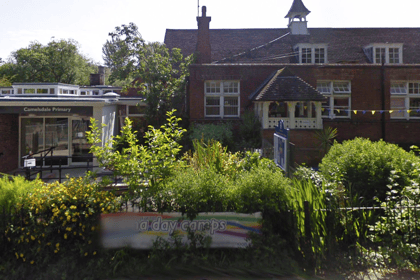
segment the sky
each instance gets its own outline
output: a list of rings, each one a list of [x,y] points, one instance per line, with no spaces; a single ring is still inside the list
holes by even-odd
[[[210,29],[262,28],[286,28],[289,20],[284,18],[291,6],[293,0],[257,0],[249,1],[227,0],[0,0],[0,58],[6,60],[13,51],[26,47],[32,42],[36,41],[44,45],[53,40],[66,39],[74,39],[79,43],[80,52],[97,63],[102,64],[102,47],[108,38],[108,33],[113,31],[115,27],[134,22],[145,40],[163,42],[166,29],[197,29],[196,17],[198,10],[198,1],[200,6],[207,6],[207,16],[211,16]],[[304,5],[312,12],[307,16],[308,27],[420,27],[420,18],[418,14],[420,6],[420,0],[383,1],[373,0],[303,0]]]

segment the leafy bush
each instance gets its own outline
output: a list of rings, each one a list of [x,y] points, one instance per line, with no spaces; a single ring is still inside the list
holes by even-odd
[[[261,123],[258,118],[252,110],[248,110],[242,115],[241,119],[242,121],[239,127],[239,133],[241,140],[239,144],[241,148],[261,148],[262,144]]]
[[[232,128],[232,123],[219,123],[217,124],[196,124],[192,127],[190,137],[191,141],[199,140],[203,140],[207,143],[212,140],[219,142],[225,147],[232,148],[234,143]]]
[[[339,185],[341,183],[346,187],[348,194],[352,197],[356,196],[361,196],[365,198],[364,203],[371,204],[376,195],[381,201],[385,198],[390,175],[392,170],[398,170],[400,175],[398,179],[399,185],[406,185],[409,181],[410,177],[410,173],[413,169],[412,163],[420,162],[413,152],[407,152],[396,145],[387,143],[383,141],[373,142],[367,139],[359,138],[355,138],[357,139],[345,141],[341,144],[337,143],[334,144],[327,155],[323,159],[320,165],[320,170],[322,174],[328,181],[335,182]]]
[[[21,203],[23,198],[30,192],[33,190],[37,183],[34,181],[26,181],[24,177],[16,177],[10,178],[6,176],[0,179],[0,214],[4,211],[12,211],[16,204]]]
[[[230,184],[227,177],[217,172],[213,169],[202,169],[196,170],[188,168],[183,171],[176,174],[172,177],[165,181],[155,200],[159,211],[174,211],[183,213],[189,218],[194,218],[200,212],[222,212],[226,211],[228,207],[227,190]]]
[[[62,184],[54,183],[47,185],[40,181],[35,181],[33,190],[22,197],[22,201],[16,204],[19,215],[9,214],[16,218],[9,222],[4,233],[8,257],[27,263],[45,265],[56,255],[70,251],[78,253],[81,258],[96,253],[94,244],[97,237],[99,214],[116,211],[119,207],[113,193],[102,191],[97,185],[91,184],[80,178],[73,178]]]
[[[383,255],[387,262],[402,268],[414,269],[420,265],[420,238],[417,233],[420,228],[420,214],[419,210],[420,200],[420,164],[414,164],[414,170],[412,173],[413,178],[408,185],[401,188],[397,182],[400,176],[400,172],[393,171],[391,177],[391,181],[388,187],[387,196],[385,200],[381,201],[381,205],[384,209],[383,215],[374,224],[370,226],[370,239],[378,245],[379,253]]]

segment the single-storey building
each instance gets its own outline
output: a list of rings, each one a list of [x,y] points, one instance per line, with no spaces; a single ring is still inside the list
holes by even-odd
[[[38,159],[44,155],[46,150],[53,148],[52,155],[57,157],[61,156],[61,164],[65,166],[85,163],[89,158],[89,145],[86,139],[86,133],[89,129],[90,121],[92,117],[99,121],[99,125],[105,124],[102,133],[102,141],[107,140],[111,135],[115,135],[121,126],[125,117],[144,117],[145,104],[139,96],[127,96],[121,94],[121,87],[116,87],[104,85],[104,68],[100,67],[99,74],[91,74],[91,86],[83,86],[58,83],[15,83],[10,87],[0,87],[0,172],[8,172],[24,166],[23,157],[32,154]],[[37,165],[50,165],[50,162],[37,162]]]

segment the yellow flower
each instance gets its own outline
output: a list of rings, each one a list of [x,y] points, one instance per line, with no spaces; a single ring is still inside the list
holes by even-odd
[[[88,254],[87,251],[84,255],[85,256],[89,255]]]
[[[33,259],[30,263],[30,264],[34,264],[34,263]]]
[[[69,208],[72,209],[77,209],[77,206],[73,205]]]
[[[88,244],[91,244],[93,242],[90,240],[89,239]]]
[[[67,234],[64,234],[64,239],[67,239]]]
[[[55,246],[58,248],[60,246],[59,242],[58,244],[57,242]]]
[[[77,233],[78,232],[74,231],[73,234],[76,235]]]
[[[96,251],[95,252],[94,250],[93,255],[96,255]]]
[[[71,227],[67,227],[66,230],[67,231],[71,231],[73,229]]]
[[[94,225],[93,227],[92,225],[91,230],[94,231],[95,229]]]
[[[16,257],[18,260],[19,256],[18,253],[15,252]]]
[[[22,254],[21,252],[20,257],[23,258],[24,256],[23,252]]]
[[[57,253],[58,251],[59,250],[54,250],[54,253]]]
[[[31,240],[35,240],[35,238],[32,234],[31,236]]]

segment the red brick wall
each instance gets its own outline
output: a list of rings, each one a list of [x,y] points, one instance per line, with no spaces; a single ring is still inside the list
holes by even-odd
[[[255,64],[237,65],[192,65],[190,71],[189,104],[191,121],[204,120],[204,80],[240,80],[241,109],[252,104],[248,98],[264,81],[272,72],[286,66],[299,77],[315,87],[317,80],[351,80],[351,110],[377,110],[374,115],[369,111],[364,114],[360,111],[355,115],[352,111],[350,119],[323,119],[324,127],[332,126],[338,129],[338,141],[360,137],[368,138],[374,141],[384,138],[388,142],[395,143],[406,146],[413,144],[420,146],[420,120],[399,120],[391,119],[388,112],[381,114],[383,93],[384,91],[385,110],[390,110],[390,88],[391,80],[407,81],[412,80],[420,81],[420,66],[386,66],[382,69],[380,65],[298,65],[294,64],[284,65],[259,65]],[[307,149],[313,149],[313,142],[309,134],[295,130],[292,134],[296,143],[296,147],[303,151]],[[272,142],[272,131],[263,131],[264,138]],[[381,71],[383,71],[384,81],[382,85]]]
[[[18,168],[18,161],[19,129],[19,121],[18,114],[0,114],[0,153],[4,153],[0,158],[0,172],[9,172],[17,168]]]

